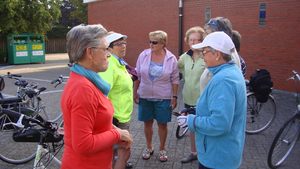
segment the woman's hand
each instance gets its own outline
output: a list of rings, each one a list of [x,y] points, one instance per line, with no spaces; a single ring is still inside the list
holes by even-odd
[[[134,93],[133,96],[133,101],[137,104],[139,104],[139,94],[138,93]]]
[[[141,81],[137,80],[134,82],[133,97],[133,101],[137,104],[139,104],[139,96],[138,91],[137,93],[139,86],[140,82]]]
[[[172,106],[172,110],[174,110],[176,108],[177,104],[177,98],[173,97],[171,101],[170,106]]]
[[[117,128],[115,128],[119,131],[120,135],[120,140],[116,143],[120,146],[125,146],[125,150],[126,149],[130,148],[133,143],[133,139],[131,134],[130,134],[128,130],[124,130]]]

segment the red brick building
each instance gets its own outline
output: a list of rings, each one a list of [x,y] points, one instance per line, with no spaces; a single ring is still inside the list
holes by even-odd
[[[188,46],[184,41],[185,32],[191,27],[196,26],[202,26],[211,18],[221,16],[227,18],[231,21],[234,30],[239,31],[242,36],[241,50],[239,54],[244,58],[247,66],[247,79],[257,68],[265,68],[270,71],[275,89],[290,91],[295,92],[295,84],[291,81],[287,82],[286,79],[292,75],[292,69],[300,73],[300,29],[298,25],[300,22],[300,0],[266,0],[262,1],[256,0],[212,0],[208,1],[198,0],[100,0],[83,0],[88,3],[88,20],[89,24],[95,24],[100,23],[109,31],[119,32],[128,36],[127,43],[128,41],[126,60],[134,67],[139,54],[145,49],[149,47],[149,32],[157,30],[162,30],[168,33],[168,43],[167,47],[171,52],[177,56],[189,49]],[[180,19],[182,22],[181,42],[179,42],[180,36]],[[179,18],[179,11],[182,11],[182,16]],[[180,44],[182,44],[182,51],[181,49]],[[182,3],[182,7],[178,6]]]

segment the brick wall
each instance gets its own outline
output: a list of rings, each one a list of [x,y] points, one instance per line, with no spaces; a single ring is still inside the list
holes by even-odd
[[[295,91],[295,86],[293,82],[285,80],[292,75],[291,71],[294,70],[300,72],[299,63],[300,65],[300,29],[298,25],[300,22],[300,0],[266,0],[262,1],[252,0],[213,0],[209,1],[195,0],[183,0],[183,38],[185,33],[190,27],[197,26],[203,27],[205,23],[205,7],[211,7],[211,18],[222,16],[230,20],[234,29],[239,31],[242,36],[241,50],[240,54],[245,60],[247,67],[247,79],[257,68],[265,68],[270,71],[275,89],[290,91]],[[179,0],[173,0],[106,0],[88,4],[88,12],[89,24],[101,23],[108,31],[112,30],[124,34],[128,36],[128,42],[126,60],[134,67],[138,56],[144,49],[149,48],[149,41],[148,35],[150,31],[159,30],[165,30],[168,34],[169,41],[167,48],[178,57],[179,13]],[[266,2],[266,27],[259,27],[258,23],[259,13],[259,3]],[[188,45],[183,42],[183,51],[188,50]]]

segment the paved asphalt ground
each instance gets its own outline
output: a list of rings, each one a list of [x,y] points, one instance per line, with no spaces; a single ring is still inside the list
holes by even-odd
[[[166,143],[166,149],[168,157],[168,161],[163,163],[159,161],[159,140],[157,130],[157,123],[154,124],[154,131],[153,140],[155,152],[154,153],[149,160],[143,160],[141,156],[146,147],[146,143],[143,130],[143,123],[137,120],[137,105],[134,104],[130,129],[134,140],[131,150],[132,152],[130,159],[134,169],[194,169],[198,168],[198,162],[194,161],[190,163],[183,164],[179,161],[190,153],[190,144],[189,131],[182,139],[177,139],[175,135],[177,126],[176,117],[173,115],[172,122],[168,124],[168,135]],[[46,63],[15,65],[4,65],[0,66],[0,74],[2,75],[8,72],[23,75],[22,79],[38,82],[40,87],[46,86],[47,90],[41,96],[45,104],[48,112],[60,113],[60,96],[65,84],[63,84],[55,88],[49,83],[60,75],[69,75],[69,68],[67,67],[68,59],[67,54],[46,54]],[[292,116],[296,108],[295,97],[295,93],[281,91],[277,90],[273,90],[273,96],[275,97],[277,104],[277,115],[273,124],[265,131],[256,135],[246,135],[242,164],[239,168],[242,169],[263,169],[268,168],[267,161],[268,152],[274,137],[281,126],[288,118]],[[283,163],[280,169],[295,169],[300,168],[300,142],[298,142],[288,159]],[[25,164],[15,165],[6,163],[0,160],[0,169],[30,169],[33,165],[33,160]],[[5,78],[6,84],[6,88],[1,92],[7,96],[13,95],[16,90],[12,80]],[[184,81],[181,81],[179,86],[178,99],[178,105],[175,111],[179,111],[183,108],[182,93],[181,93]],[[60,168],[54,164],[50,164],[49,168]],[[4,151],[11,151],[10,146]],[[62,151],[57,156],[61,158]],[[17,152],[22,153],[22,148]]]

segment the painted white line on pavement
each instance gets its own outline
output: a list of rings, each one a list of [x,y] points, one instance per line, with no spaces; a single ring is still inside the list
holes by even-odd
[[[57,90],[53,91],[45,91],[39,94],[44,94],[55,93],[62,92],[64,90]]]

